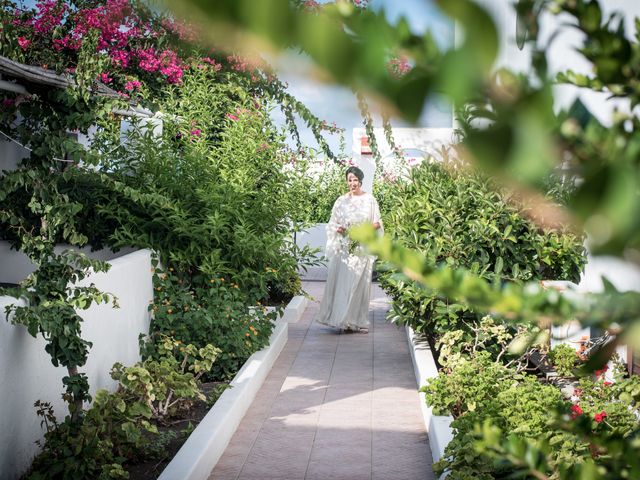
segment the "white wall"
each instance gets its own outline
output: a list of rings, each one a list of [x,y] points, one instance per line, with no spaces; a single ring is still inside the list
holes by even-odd
[[[19,283],[35,270],[35,267],[24,253],[15,251],[11,249],[9,242],[0,240],[0,282],[13,283]],[[72,248],[85,254],[89,257],[93,259],[104,261],[112,260],[133,252],[134,248],[124,248],[116,252],[106,249],[96,251],[92,252],[90,247],[79,248],[73,246]],[[71,247],[67,245],[57,245],[54,250],[57,253],[61,253],[62,251]]]
[[[8,140],[4,136],[0,135],[0,176],[2,176],[2,171],[7,171],[14,170],[21,159],[26,157],[25,150],[17,144]]]
[[[63,418],[67,412],[61,397],[63,386],[61,380],[67,369],[54,367],[44,349],[45,343],[41,337],[34,339],[27,332],[25,327],[12,325],[5,320],[4,306],[17,301],[10,297],[0,297],[0,480],[12,480],[18,478],[29,466],[38,449],[34,442],[42,437],[43,432],[32,404],[38,399],[52,403],[59,418]],[[148,333],[149,323],[148,306],[153,297],[151,270],[151,253],[147,250],[139,250],[108,261],[112,268],[106,273],[94,274],[85,280],[83,284],[93,283],[101,290],[112,293],[118,298],[120,309],[112,309],[110,305],[95,306],[80,313],[84,320],[82,327],[82,336],[93,343],[87,364],[80,369],[88,375],[92,395],[99,388],[113,389],[116,384],[109,376],[110,367],[117,361],[130,365],[139,360],[138,337],[140,333]],[[8,265],[20,265],[21,259],[8,260],[20,253],[7,251],[6,247],[0,255],[0,281],[11,282],[19,275],[9,269]]]
[[[397,147],[403,149],[416,149],[432,155],[437,156],[438,151],[442,146],[449,145],[453,142],[453,128],[392,128],[394,140]],[[353,144],[352,159],[364,173],[363,190],[371,192],[376,167],[373,155],[362,155],[360,138],[367,136],[364,128],[356,128],[352,129]],[[390,157],[394,154],[387,140],[383,128],[374,128],[374,133],[381,158]]]

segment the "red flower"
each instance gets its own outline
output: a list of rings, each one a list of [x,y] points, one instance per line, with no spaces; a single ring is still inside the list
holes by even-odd
[[[236,116],[232,114],[226,114],[226,117],[230,119],[230,120],[237,121],[240,119]]]
[[[608,381],[604,381],[606,382],[603,382],[603,385],[606,387],[610,386],[611,384],[612,386],[612,382]]]
[[[597,423],[601,423],[607,415],[605,411],[603,411],[595,415],[594,418]]]
[[[608,367],[606,364],[601,370],[597,370],[594,372],[597,377],[599,377],[604,374],[604,373],[608,371]]]
[[[572,419],[574,419],[583,414],[584,413],[580,406],[576,404],[575,404],[571,406],[572,416],[571,414]]]

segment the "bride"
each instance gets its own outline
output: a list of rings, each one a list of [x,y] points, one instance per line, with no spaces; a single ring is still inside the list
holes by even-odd
[[[327,281],[324,294],[316,321],[320,323],[344,330],[364,333],[368,333],[368,309],[370,297],[371,279],[374,257],[364,254],[362,247],[351,241],[347,234],[349,227],[364,223],[370,223],[382,233],[383,229],[378,203],[372,195],[362,190],[363,171],[356,167],[349,167],[345,174],[349,192],[339,197],[333,207],[330,220],[327,226],[327,236],[326,255],[329,260]]]

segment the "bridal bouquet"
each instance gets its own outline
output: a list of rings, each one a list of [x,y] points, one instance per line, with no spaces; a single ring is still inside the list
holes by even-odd
[[[346,232],[345,239],[348,243],[348,251],[349,255],[359,255],[362,251],[362,245],[357,241],[350,238]],[[349,231],[354,225],[350,223],[344,227]]]

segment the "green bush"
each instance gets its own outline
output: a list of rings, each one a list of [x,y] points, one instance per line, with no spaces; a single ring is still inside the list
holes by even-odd
[[[548,435],[552,430],[556,409],[566,404],[559,390],[555,386],[541,384],[535,376],[518,374],[513,370],[493,361],[487,352],[481,352],[468,359],[462,359],[449,374],[442,373],[423,387],[428,404],[434,408],[434,414],[453,414],[455,418],[452,424],[455,436],[445,450],[445,458],[434,465],[437,476],[446,470],[451,470],[450,478],[459,480],[474,478],[494,478],[509,472],[508,468],[494,464],[490,457],[470,447],[477,439],[478,426],[488,421],[502,429],[506,435],[517,435],[529,438]]]
[[[114,364],[110,376],[119,383],[116,392],[111,393],[104,389],[98,390],[91,405],[75,423],[69,415],[62,423],[58,423],[50,405],[42,402],[36,402],[37,411],[46,429],[43,452],[34,461],[29,479],[58,479],[62,478],[85,479],[129,478],[122,466],[126,461],[158,455],[161,446],[171,434],[159,434],[156,424],[165,422],[178,412],[188,410],[195,399],[206,400],[200,389],[200,378],[210,370],[220,351],[211,345],[199,349],[163,336],[156,344],[157,358],[149,358],[133,366],[125,367],[118,363]]]
[[[310,152],[303,155],[292,155],[290,161],[287,165],[285,170],[288,176],[288,194],[292,199],[291,214],[292,220],[303,225],[328,222],[335,200],[346,191],[346,183],[344,174],[346,167],[343,161],[338,162],[320,159]]]
[[[423,388],[428,404],[434,408],[434,414],[453,414],[454,438],[446,448],[445,457],[434,466],[437,475],[449,470],[451,479],[496,478],[519,471],[524,474],[536,465],[546,473],[560,470],[577,472],[586,461],[614,471],[625,466],[617,462],[624,455],[633,455],[631,439],[638,432],[638,404],[640,381],[637,377],[619,379],[614,383],[605,381],[603,372],[599,370],[597,378],[585,377],[581,379],[570,404],[556,386],[541,383],[535,376],[518,374],[513,370],[493,361],[488,352],[480,352],[468,358],[461,358],[450,372],[443,371]],[[622,445],[629,445],[629,452],[622,453]]]
[[[212,277],[197,275],[187,280],[182,276],[172,271],[164,272],[158,269],[154,273],[155,300],[149,307],[153,314],[150,330],[153,341],[145,346],[145,354],[157,358],[161,356],[162,342],[156,344],[158,340],[166,336],[179,340],[184,344],[191,344],[200,349],[214,343],[221,351],[211,369],[206,375],[207,380],[227,380],[233,377],[250,355],[266,346],[273,328],[273,321],[277,313],[266,313],[260,308],[250,313],[247,303],[247,297],[237,284],[226,277]]]
[[[508,193],[500,189],[487,177],[471,170],[465,165],[449,161],[445,163],[425,162],[411,170],[409,181],[395,183],[396,189],[391,197],[394,208],[389,208],[386,227],[396,240],[406,247],[422,252],[435,263],[441,263],[453,267],[463,267],[491,281],[497,282],[542,279],[577,280],[586,259],[581,237],[569,231],[554,229],[541,229],[528,219],[525,206],[516,202]],[[382,276],[383,287],[393,299],[390,317],[394,322],[409,324],[418,331],[427,330],[436,334],[463,327],[463,320],[476,317],[466,306],[429,292],[403,277],[390,273]]]
[[[180,412],[188,410],[196,399],[206,400],[199,387],[199,381],[202,376],[211,370],[213,364],[220,353],[219,349],[210,344],[198,349],[192,344],[185,345],[171,338],[164,336],[155,345],[158,358],[148,358],[134,366],[126,367],[119,363],[114,364],[110,376],[119,383],[119,391],[128,404],[140,403],[148,406],[153,420],[163,422]]]
[[[556,346],[549,352],[548,357],[551,363],[555,368],[558,375],[565,377],[574,376],[574,369],[578,360],[578,356],[576,350],[570,346],[565,344],[561,344]]]
[[[119,393],[110,393],[102,388],[96,392],[91,406],[78,421],[73,421],[68,415],[62,423],[57,422],[51,406],[45,403],[36,402],[37,412],[46,428],[43,450],[34,461],[28,478],[33,480],[71,478],[80,480],[118,478],[129,478],[121,465],[128,459],[144,455],[146,447],[150,445],[148,435],[158,434],[157,428],[150,422],[151,411],[148,405],[139,401],[127,403]]]

